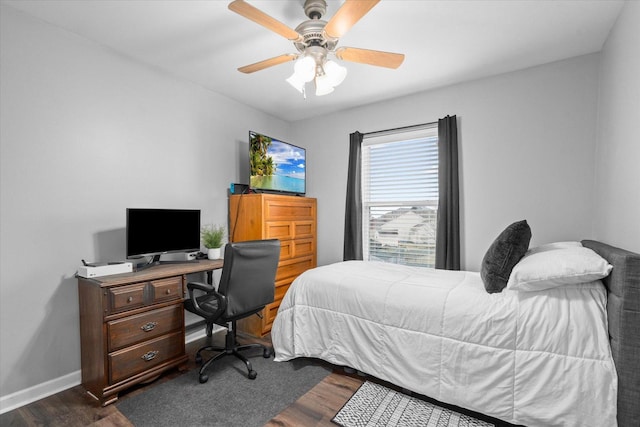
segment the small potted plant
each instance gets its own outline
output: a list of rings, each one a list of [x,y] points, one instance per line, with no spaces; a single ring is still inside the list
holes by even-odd
[[[223,243],[223,239],[225,234],[225,227],[218,225],[211,225],[209,226],[204,226],[201,231],[201,235],[203,244],[208,250],[208,259],[221,259],[221,247]]]

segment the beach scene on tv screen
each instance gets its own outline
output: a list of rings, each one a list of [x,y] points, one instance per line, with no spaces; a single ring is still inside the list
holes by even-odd
[[[250,183],[251,188],[265,190],[288,192],[301,194],[305,194],[305,153],[303,149],[264,135],[254,133],[250,133],[250,166],[251,170]]]

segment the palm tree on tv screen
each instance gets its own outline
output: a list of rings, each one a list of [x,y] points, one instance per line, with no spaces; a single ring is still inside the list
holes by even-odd
[[[250,160],[251,176],[268,176],[274,174],[276,167],[272,157],[268,155],[268,149],[272,143],[272,138],[258,134],[252,134],[250,140],[250,149],[251,155]]]

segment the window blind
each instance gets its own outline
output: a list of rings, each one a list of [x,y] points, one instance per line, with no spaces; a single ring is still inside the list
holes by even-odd
[[[436,228],[438,200],[438,134],[437,125],[417,130],[388,133],[378,136],[364,136],[362,148],[362,162],[363,238],[364,259],[382,261],[400,264],[431,267],[435,265]]]

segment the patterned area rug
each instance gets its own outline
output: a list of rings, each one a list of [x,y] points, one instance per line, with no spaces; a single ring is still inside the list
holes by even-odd
[[[494,426],[495,425],[474,418],[395,391],[378,384],[366,381],[335,416],[331,421],[343,427],[372,427],[376,426],[429,427],[451,427],[455,426],[466,427]]]

